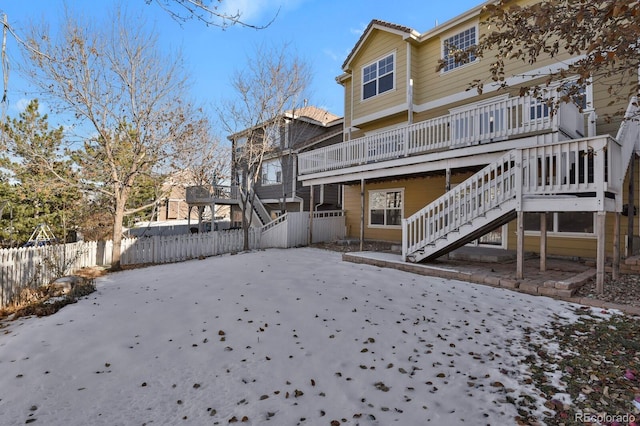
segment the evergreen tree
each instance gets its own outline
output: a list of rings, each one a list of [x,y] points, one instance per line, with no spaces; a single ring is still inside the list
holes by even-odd
[[[64,131],[62,127],[50,128],[47,115],[40,114],[38,101],[33,99],[17,118],[9,119],[4,126],[5,149],[0,156],[0,167],[6,170],[2,190],[2,201],[6,200],[11,204],[11,208],[3,213],[3,219],[12,212],[13,231],[12,236],[14,240],[23,243],[27,240],[37,225],[41,223],[47,224],[59,239],[64,239],[68,230],[75,226],[74,213],[75,205],[82,196],[78,190],[63,183],[73,174],[70,159],[66,158],[63,147]],[[7,232],[3,229],[3,239],[8,239]]]

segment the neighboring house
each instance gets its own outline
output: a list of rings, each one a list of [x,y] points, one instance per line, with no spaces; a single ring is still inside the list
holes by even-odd
[[[341,209],[340,185],[332,184],[315,186],[313,196],[309,187],[303,187],[297,178],[297,158],[300,153],[310,149],[315,149],[341,142],[343,137],[343,119],[323,109],[311,106],[306,106],[296,110],[288,111],[269,124],[270,132],[268,136],[272,149],[265,153],[255,187],[257,205],[264,214],[258,214],[258,221],[252,223],[256,225],[262,225],[286,212],[296,212]],[[235,186],[246,187],[243,181],[245,177],[242,171],[242,151],[245,147],[248,131],[244,130],[228,137],[232,144],[233,166],[232,174]],[[232,207],[232,221],[235,226],[240,226],[241,218],[241,207],[238,203]]]
[[[188,188],[204,188],[208,195],[213,191],[212,185],[197,186],[197,180],[189,169],[172,173],[162,185],[160,192],[161,196],[156,202],[155,218],[148,222],[136,222],[129,232],[133,235],[166,235],[186,233],[191,232],[190,228],[199,227],[204,231],[211,230],[212,208],[215,209],[214,219],[216,223],[215,229],[227,228],[230,217],[230,205],[203,203],[191,204],[191,210],[187,198]],[[201,211],[197,207],[202,207]]]
[[[182,170],[171,174],[162,184],[160,192],[161,196],[157,203],[157,221],[198,219],[198,211],[194,209],[189,213],[189,207],[186,201],[186,188],[195,184],[195,179],[192,173],[188,170]]]
[[[600,118],[628,105],[610,104],[605,85],[592,84],[585,92],[581,111],[574,103],[565,104],[553,115],[544,100],[519,95],[517,91],[486,85],[482,95],[467,89],[470,81],[488,75],[489,59],[458,63],[447,57],[447,45],[462,48],[475,44],[485,29],[478,24],[483,20],[481,5],[423,34],[404,26],[373,20],[343,63],[343,74],[337,77],[345,92],[344,142],[322,148],[315,148],[298,155],[299,178],[305,187],[342,183],[348,237],[370,240],[383,240],[402,244],[403,260],[416,262],[434,259],[466,243],[516,249],[520,276],[524,252],[598,259],[599,275],[603,272],[604,255],[615,255],[614,239],[624,252],[625,233],[638,234],[638,219],[633,220],[633,230],[627,231],[627,220],[620,220],[620,213],[627,202],[628,166],[637,142],[637,124],[627,120],[621,130],[621,119],[609,122]],[[577,58],[563,54],[531,65],[521,61],[510,65],[507,75],[517,75],[513,82],[539,83],[547,71]],[[563,84],[572,84],[570,78],[553,84],[547,96],[557,96]],[[440,58],[448,61],[441,73],[434,71]],[[621,235],[614,231],[621,221]]]

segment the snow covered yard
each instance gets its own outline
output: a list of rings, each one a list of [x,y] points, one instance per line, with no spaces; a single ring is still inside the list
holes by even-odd
[[[342,262],[339,253],[309,248],[252,252],[119,272],[98,279],[97,292],[49,317],[20,319],[11,324],[0,337],[0,423],[8,425],[30,423],[46,425],[202,425],[206,424],[359,425],[490,424],[513,424],[519,403],[534,401],[541,419],[544,403],[531,383],[525,358],[529,353],[523,338],[526,330],[533,339],[553,321],[575,319],[574,305],[542,297],[535,297],[495,288]]]

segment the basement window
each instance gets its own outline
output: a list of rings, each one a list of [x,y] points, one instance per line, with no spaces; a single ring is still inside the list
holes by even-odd
[[[369,191],[369,225],[373,227],[381,227],[400,228],[403,215],[403,190],[399,189],[383,190]]]
[[[569,234],[594,236],[594,228],[595,215],[591,212],[559,212],[557,213],[546,213],[547,219],[547,233]],[[540,231],[540,213],[525,213],[524,220],[524,227],[525,231],[536,232]]]

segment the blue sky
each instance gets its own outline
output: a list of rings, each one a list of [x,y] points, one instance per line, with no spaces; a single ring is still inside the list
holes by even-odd
[[[234,95],[228,84],[235,70],[241,69],[247,58],[262,43],[279,46],[289,43],[296,53],[310,64],[314,74],[309,103],[325,108],[338,115],[343,115],[343,90],[334,80],[341,73],[341,65],[370,21],[378,19],[410,27],[420,32],[433,28],[437,22],[442,23],[482,3],[482,0],[455,0],[447,2],[424,0],[223,0],[222,7],[243,12],[243,20],[258,25],[269,21],[279,11],[275,21],[264,30],[235,27],[224,30],[193,21],[181,25],[171,19],[161,8],[154,4],[147,5],[145,0],[122,1],[130,12],[143,11],[148,23],[159,35],[160,45],[172,50],[181,49],[191,76],[194,100],[203,104],[213,105]],[[116,4],[118,0],[0,0],[0,12],[6,14],[9,23],[19,34],[33,21],[38,22],[45,18],[53,30],[57,27],[65,5],[83,15],[101,17]],[[14,70],[10,73],[8,113],[13,116],[26,101],[36,96]],[[8,39],[8,53],[12,64],[21,58],[14,41]]]

